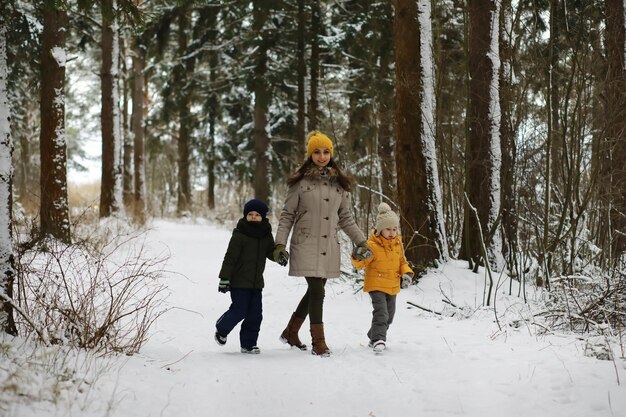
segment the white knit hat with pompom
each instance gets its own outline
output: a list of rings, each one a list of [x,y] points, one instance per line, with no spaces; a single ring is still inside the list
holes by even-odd
[[[378,214],[376,218],[376,222],[375,227],[376,231],[376,235],[380,235],[380,233],[383,229],[388,228],[399,227],[399,218],[391,209],[389,205],[385,203],[381,203],[378,207]]]

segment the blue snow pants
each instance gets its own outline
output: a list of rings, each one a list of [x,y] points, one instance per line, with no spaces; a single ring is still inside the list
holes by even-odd
[[[227,336],[237,324],[243,320],[240,331],[240,346],[244,348],[250,348],[257,345],[258,337],[262,320],[262,289],[253,289],[231,288],[230,293],[232,302],[228,310],[217,320],[216,327],[217,332],[222,336]]]

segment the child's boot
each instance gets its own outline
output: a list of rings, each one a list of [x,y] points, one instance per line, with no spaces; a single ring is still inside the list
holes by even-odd
[[[216,331],[214,337],[215,340],[218,345],[223,346],[225,345],[227,340],[227,336],[224,336],[220,335],[218,331]]]
[[[374,353],[379,354],[383,352],[386,348],[386,344],[385,341],[381,340],[377,340],[372,343],[372,346]]]
[[[309,325],[312,338],[312,354],[324,357],[330,356],[331,352],[325,342],[324,330],[323,323]]]
[[[280,337],[281,342],[289,344],[290,346],[294,346],[303,351],[307,349],[306,345],[301,342],[298,336],[298,332],[304,322],[304,318],[298,317],[293,313],[289,321],[287,326],[282,333]]]

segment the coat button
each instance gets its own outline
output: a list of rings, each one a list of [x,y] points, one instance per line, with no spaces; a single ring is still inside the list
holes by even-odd
[[[327,238],[327,235],[324,235],[321,237],[326,238]]]
[[[325,256],[326,254],[326,252],[322,252],[324,253],[320,253]]]
[[[324,198],[324,201],[328,202],[329,200],[329,198]]]
[[[329,217],[324,217],[325,220],[329,220]]]

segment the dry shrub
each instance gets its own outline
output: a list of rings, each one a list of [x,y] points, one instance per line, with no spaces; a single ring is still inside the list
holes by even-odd
[[[164,302],[167,295],[167,288],[162,282],[163,268],[168,258],[167,254],[149,254],[139,232],[113,237],[103,244],[89,245],[87,241],[67,245],[50,238],[38,241],[36,245],[22,245],[17,261],[18,290],[15,297],[24,314],[30,320],[18,317],[18,329],[21,335],[37,337],[44,342],[94,350],[101,353],[120,352],[130,354],[138,351],[147,338],[149,328],[159,316],[165,312]]]
[[[624,356],[625,344],[626,314],[624,314],[626,307],[626,276],[622,269],[616,269],[610,275],[600,273],[593,275],[562,276],[552,279],[553,287],[545,306],[545,310],[536,315],[537,322],[544,331],[569,331],[592,336],[601,335],[609,346],[609,341],[614,341],[619,345]]]

